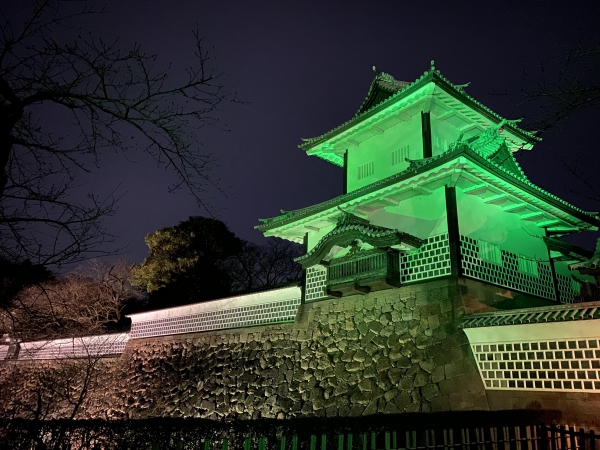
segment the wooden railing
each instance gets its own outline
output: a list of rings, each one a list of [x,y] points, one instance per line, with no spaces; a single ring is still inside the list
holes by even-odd
[[[328,284],[331,285],[339,284],[355,280],[355,279],[373,277],[383,277],[399,281],[399,277],[400,265],[398,252],[394,251],[380,252],[357,257],[346,258],[339,262],[333,262],[328,268]]]

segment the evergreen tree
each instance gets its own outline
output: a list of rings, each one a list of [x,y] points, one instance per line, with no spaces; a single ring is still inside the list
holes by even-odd
[[[132,283],[149,292],[151,307],[165,307],[191,303],[226,296],[231,292],[232,279],[223,262],[242,251],[243,242],[232,233],[223,222],[216,219],[201,217],[191,217],[175,226],[164,228],[146,236],[145,240],[150,250],[150,256],[134,269]]]

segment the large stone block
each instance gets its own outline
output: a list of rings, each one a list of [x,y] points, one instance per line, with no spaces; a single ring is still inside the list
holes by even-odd
[[[477,410],[490,410],[485,392],[466,392],[455,392],[448,394],[448,397],[450,406],[450,410],[454,411]]]
[[[453,392],[484,392],[484,387],[480,375],[476,372],[468,372],[450,379],[446,379],[439,382],[439,386],[442,394],[449,394]]]
[[[451,410],[450,405],[449,396],[447,395],[441,395],[431,399],[431,408],[432,412],[438,412],[449,411]]]
[[[469,359],[465,358],[458,361],[452,362],[445,365],[445,374],[447,379],[450,379],[468,372],[474,372],[477,370],[474,363],[472,363]]]
[[[413,380],[413,386],[415,387],[419,387],[424,386],[430,381],[430,377],[428,373],[424,371],[420,370],[421,371],[417,372]]]

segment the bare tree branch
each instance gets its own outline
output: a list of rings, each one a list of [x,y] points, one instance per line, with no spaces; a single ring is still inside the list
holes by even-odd
[[[0,58],[0,257],[16,261],[28,259],[35,263],[52,264],[70,262],[111,239],[101,224],[101,219],[115,212],[114,194],[102,199],[90,192],[87,202],[77,202],[72,195],[75,188],[81,188],[80,175],[97,166],[103,151],[116,148],[126,153],[141,150],[155,159],[159,165],[174,171],[179,180],[169,190],[185,188],[194,196],[199,206],[206,208],[204,197],[206,190],[214,188],[211,176],[213,157],[198,150],[196,131],[206,125],[219,124],[215,114],[221,102],[235,101],[221,82],[221,74],[210,67],[210,54],[202,47],[202,40],[197,29],[193,34],[196,41],[195,64],[185,70],[186,80],[180,84],[171,82],[169,75],[172,69],[156,69],[156,55],[146,55],[138,44],[128,49],[121,48],[118,41],[108,42],[80,32],[70,42],[60,42],[55,39],[57,29],[68,27],[75,33],[74,22],[96,12],[87,7],[71,12],[62,10],[66,5],[50,0],[37,1],[31,19],[22,26],[1,18]],[[67,135],[55,132],[48,117],[48,110],[69,116],[72,127]]]
[[[248,291],[259,288],[270,287],[289,281],[294,281],[300,279],[302,272],[302,267],[293,260],[302,254],[301,247],[297,244],[277,238],[269,238],[267,243],[261,246],[245,241],[241,252],[225,261],[224,265],[232,280],[232,291]]]

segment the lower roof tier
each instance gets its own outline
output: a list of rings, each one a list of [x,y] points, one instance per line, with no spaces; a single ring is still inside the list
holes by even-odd
[[[263,223],[255,227],[268,236],[275,236],[301,243],[307,233],[333,225],[344,211],[365,217],[373,211],[398,204],[413,197],[427,195],[444,186],[454,186],[467,194],[480,197],[486,203],[500,206],[504,211],[512,213],[554,234],[564,234],[584,230],[596,230],[600,221],[598,214],[584,211],[549,193],[523,178],[517,177],[511,172],[496,164],[465,144],[435,157],[413,162],[408,169],[382,180],[325,202],[268,219],[260,219]]]

